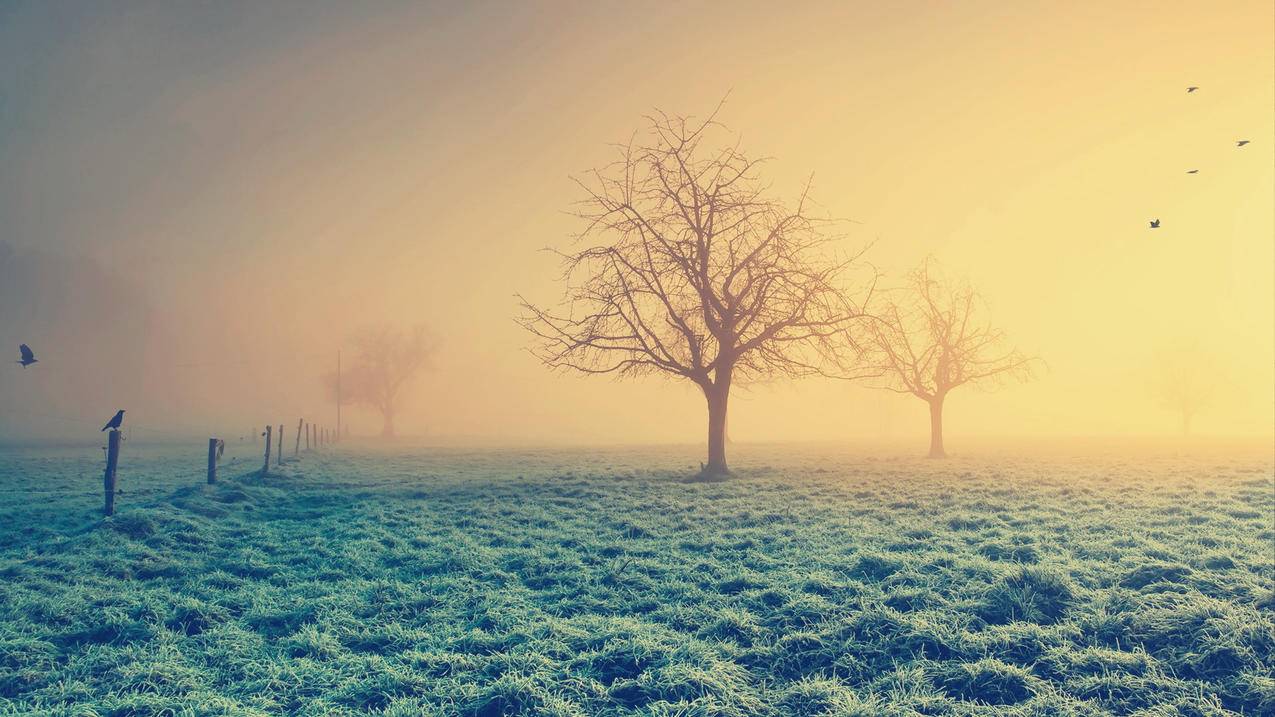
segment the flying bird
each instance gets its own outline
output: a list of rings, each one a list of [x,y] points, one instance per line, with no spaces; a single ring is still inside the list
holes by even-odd
[[[1199,170],[1197,169],[1192,169],[1187,171],[1188,174],[1194,174],[1198,173]]]
[[[1198,90],[1200,88],[1197,86],[1191,86],[1186,89],[1187,93],[1192,93]]]
[[[1250,143],[1250,140],[1241,140],[1237,141],[1237,147],[1242,147]]]
[[[1150,221],[1150,226],[1149,228],[1153,229],[1160,228],[1160,219],[1155,219]]]
[[[20,344],[20,352],[21,358],[18,362],[24,368],[29,365],[38,362],[29,346],[25,344]]]
[[[113,416],[101,430],[101,431],[105,431],[109,429],[117,429],[121,427],[125,412],[122,408]]]

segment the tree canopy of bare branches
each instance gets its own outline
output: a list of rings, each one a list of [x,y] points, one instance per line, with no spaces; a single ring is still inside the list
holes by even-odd
[[[383,420],[382,437],[395,436],[394,420],[400,408],[402,391],[428,363],[434,351],[434,346],[423,326],[417,326],[404,331],[385,327],[370,327],[362,329],[352,339],[355,353],[353,366],[341,372],[339,390],[335,372],[324,376],[324,382],[329,392],[343,404],[353,404],[367,406],[380,414]]]
[[[618,148],[618,160],[577,181],[585,194],[575,210],[585,225],[571,251],[558,251],[564,266],[565,297],[559,306],[547,308],[522,300],[521,324],[538,339],[531,351],[549,367],[630,377],[657,373],[691,381],[703,391],[709,411],[708,458],[703,477],[727,475],[724,434],[731,385],[773,377],[818,374],[846,364],[857,344],[846,335],[863,307],[844,290],[848,273],[862,265],[860,251],[840,257],[832,250],[827,221],[814,217],[806,186],[792,205],[773,199],[758,175],[764,161],[747,156],[736,143],[710,147],[711,135],[722,128],[711,118],[701,122],[657,113],[648,119],[647,130]]]
[[[929,404],[931,420],[930,457],[944,457],[942,412],[945,398],[952,389],[969,384],[987,387],[1009,380],[1026,380],[1032,377],[1039,360],[1006,346],[1003,332],[992,327],[983,316],[983,303],[978,293],[966,282],[946,279],[934,260],[928,259],[908,274],[903,285],[884,292],[885,300],[872,312],[876,319],[872,324],[874,362],[881,373],[876,387],[917,396]]]

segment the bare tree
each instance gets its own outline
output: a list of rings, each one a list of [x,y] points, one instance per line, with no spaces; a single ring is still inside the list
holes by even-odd
[[[1164,354],[1159,362],[1159,378],[1155,388],[1162,406],[1179,414],[1181,422],[1181,429],[1183,437],[1190,436],[1193,418],[1211,403],[1216,383],[1214,367],[1210,358],[1194,344],[1186,344],[1174,348]]]
[[[575,213],[586,223],[572,250],[555,252],[563,259],[565,296],[558,308],[542,308],[523,299],[519,323],[539,339],[531,351],[549,367],[629,377],[658,373],[691,381],[702,390],[708,409],[708,460],[700,478],[728,476],[725,437],[731,385],[773,377],[815,375],[847,363],[855,347],[847,331],[863,312],[841,287],[849,270],[859,266],[862,251],[841,257],[830,252],[827,222],[812,217],[807,184],[792,207],[770,198],[757,174],[762,161],[748,157],[737,144],[708,148],[709,135],[721,127],[711,117],[703,123],[659,113],[650,118],[646,133],[618,146],[618,160],[577,182],[585,194]]]
[[[386,327],[368,327],[356,334],[352,340],[355,351],[353,366],[342,372],[340,379],[340,399],[343,405],[351,404],[364,405],[377,411],[383,418],[382,437],[393,437],[395,433],[394,419],[400,407],[402,391],[428,363],[435,348],[423,326],[417,326],[404,332]],[[335,372],[324,375],[324,382],[330,394],[335,398],[337,382]]]
[[[988,386],[1007,379],[1025,380],[1031,377],[1037,360],[1011,348],[1004,348],[1003,332],[991,327],[981,315],[983,308],[979,295],[965,282],[951,282],[943,278],[934,261],[927,259],[919,268],[909,273],[904,285],[885,293],[887,298],[882,307],[872,312],[878,319],[871,324],[876,363],[881,372],[881,381],[877,387],[918,397],[927,402],[930,412],[931,439],[929,456],[935,458],[945,457],[942,417],[944,401],[950,390],[969,384]]]

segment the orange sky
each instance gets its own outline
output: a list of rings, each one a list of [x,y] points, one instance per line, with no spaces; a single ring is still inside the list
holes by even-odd
[[[73,12],[32,2],[0,11],[0,201],[6,242],[94,258],[142,287],[164,322],[145,373],[146,394],[84,406],[63,395],[57,408],[95,418],[134,400],[139,423],[232,426],[322,411],[317,379],[344,336],[367,321],[428,322],[443,348],[400,421],[402,431],[509,441],[605,442],[702,440],[704,404],[692,387],[653,379],[630,383],[547,373],[523,349],[514,292],[545,302],[557,297],[556,264],[538,248],[563,243],[578,226],[566,213],[578,193],[568,178],[609,159],[607,144],[627,139],[651,108],[702,115],[730,92],[722,117],[753,154],[775,157],[767,172],[777,192],[791,196],[812,172],[815,196],[832,215],[854,219],[848,243],[875,242],[869,259],[895,277],[931,253],[983,289],[998,325],[1051,366],[1037,382],[992,393],[954,393],[947,410],[949,436],[1168,434],[1178,419],[1158,406],[1150,388],[1158,355],[1189,342],[1212,354],[1219,381],[1213,405],[1195,420],[1201,434],[1271,436],[1275,427],[1275,12],[1270,3],[810,3],[778,11],[773,3],[595,6],[481,4],[451,7],[333,4]],[[738,441],[923,435],[926,407],[916,400],[813,380],[769,384],[735,395],[730,433]],[[92,348],[47,345],[43,378],[4,372],[0,389],[10,407],[58,393],[57,356]],[[6,346],[45,330],[35,309],[0,328]],[[376,429],[373,417],[354,416],[355,428]]]

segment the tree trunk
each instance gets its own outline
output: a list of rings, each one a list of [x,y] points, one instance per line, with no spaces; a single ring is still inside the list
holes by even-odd
[[[929,458],[946,458],[943,442],[943,428],[942,419],[943,397],[939,396],[929,400],[930,415],[931,435]]]
[[[726,458],[726,432],[731,374],[731,369],[722,370],[718,369],[715,382],[705,389],[709,415],[708,438],[708,461],[699,475],[703,479],[715,479],[730,475]]]

